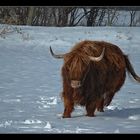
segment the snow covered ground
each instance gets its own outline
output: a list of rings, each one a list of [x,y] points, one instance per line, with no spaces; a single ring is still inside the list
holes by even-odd
[[[67,27],[63,28],[53,27],[41,27],[19,26],[25,33],[22,35],[15,32],[7,34],[5,39],[0,36],[0,133],[140,133],[140,84],[134,81],[127,76],[124,86],[121,89],[115,96],[110,106],[106,107],[104,113],[96,112],[97,117],[89,117],[85,116],[86,113],[84,108],[77,106],[72,114],[72,118],[62,119],[63,107],[63,103],[61,100],[60,94],[62,90],[61,67],[63,63],[63,60],[54,59],[49,52],[49,46],[52,46],[53,50],[58,53],[64,53],[69,51],[70,49],[76,42],[87,39],[108,41],[116,44],[127,54],[128,54],[136,72],[140,75],[140,27]],[[26,37],[28,33],[28,37]]]

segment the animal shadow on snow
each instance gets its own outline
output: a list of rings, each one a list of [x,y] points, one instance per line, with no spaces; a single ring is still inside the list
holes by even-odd
[[[103,112],[97,112],[99,113],[95,112],[95,116],[98,118],[99,117],[113,117],[124,118],[128,118],[130,116],[136,115],[140,115],[140,108],[124,108],[120,109],[116,108],[113,110],[109,110],[111,109],[106,110]],[[73,113],[72,118],[84,117],[87,117],[85,113],[81,114],[74,114]]]
[[[117,108],[113,110],[104,110],[106,111],[101,114],[96,116],[98,116],[113,117],[124,118],[128,118],[130,116],[136,115],[140,115],[140,108],[127,108],[117,109]]]

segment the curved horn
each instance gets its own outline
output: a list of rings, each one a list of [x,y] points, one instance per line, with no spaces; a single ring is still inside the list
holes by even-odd
[[[64,56],[64,54],[54,54],[50,45],[50,51],[53,57],[56,58],[63,58]]]
[[[103,50],[100,56],[98,57],[89,56],[90,60],[98,62],[101,60],[102,60],[102,59],[104,56],[105,48],[103,48]]]

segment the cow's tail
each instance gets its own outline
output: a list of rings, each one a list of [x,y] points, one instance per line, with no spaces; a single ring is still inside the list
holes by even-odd
[[[126,64],[126,67],[128,71],[133,77],[137,82],[140,82],[140,78],[136,73],[134,70],[133,66],[132,65],[129,60],[128,56],[126,55],[124,55],[125,60]]]

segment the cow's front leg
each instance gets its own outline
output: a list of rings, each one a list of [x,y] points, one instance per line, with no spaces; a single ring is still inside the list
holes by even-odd
[[[74,108],[74,104],[72,100],[67,98],[68,97],[64,97],[64,109],[63,118],[70,118],[71,116],[71,114]]]
[[[96,102],[92,101],[94,102],[87,103],[86,106],[87,115],[86,116],[92,117],[96,116],[94,114],[96,107]]]

